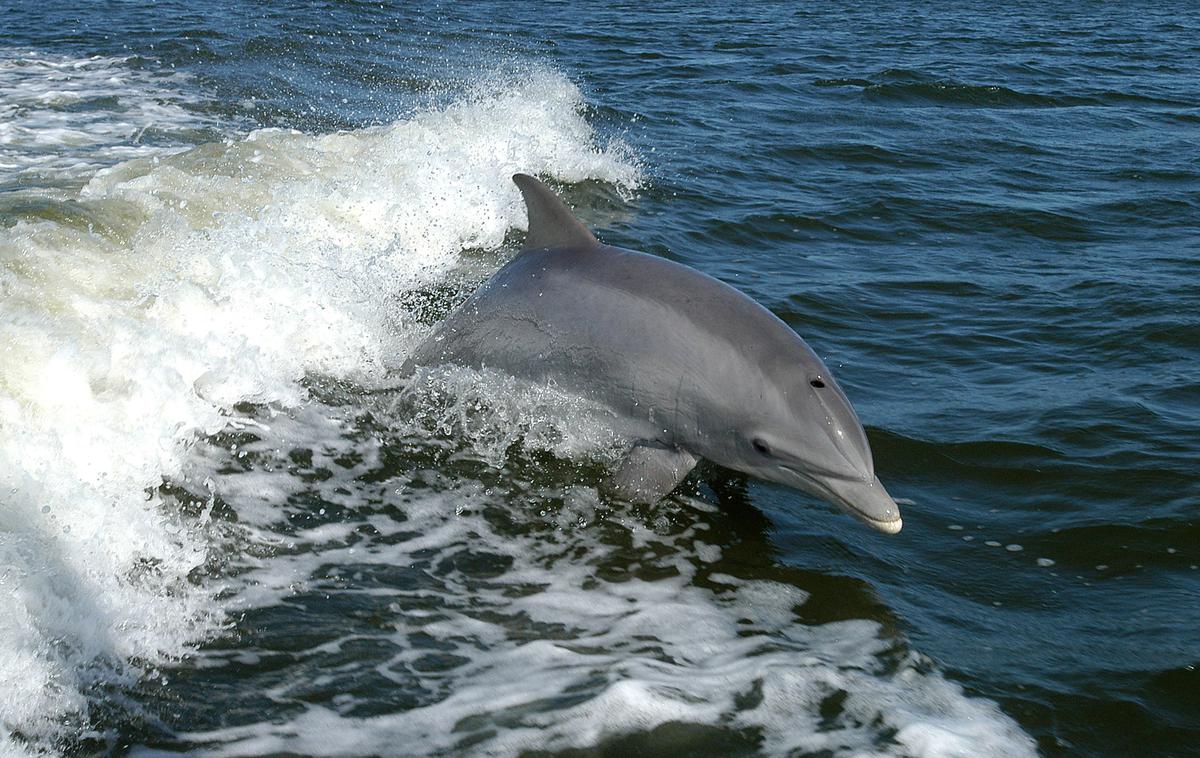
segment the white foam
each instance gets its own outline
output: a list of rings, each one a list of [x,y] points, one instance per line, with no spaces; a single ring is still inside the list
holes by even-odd
[[[590,458],[610,463],[629,447],[627,441],[612,433],[612,412],[605,407],[553,387],[532,384],[492,370],[476,371],[453,366],[418,368],[397,399],[378,411],[396,423],[412,427],[414,432],[427,439],[451,435],[471,444],[459,454],[497,467],[503,462],[510,446],[519,443],[528,449],[543,450],[568,459]]]
[[[240,515],[246,543],[234,556],[259,553],[253,546],[288,541],[296,548],[264,560],[238,560],[241,588],[231,606],[243,609],[278,605],[297,592],[343,595],[339,610],[363,595],[361,575],[417,566],[439,588],[432,596],[425,582],[373,584],[372,592],[390,599],[388,623],[352,630],[347,641],[367,635],[390,642],[390,660],[371,659],[341,667],[389,673],[411,689],[415,663],[431,648],[466,662],[424,674],[425,704],[362,718],[351,714],[367,695],[338,694],[323,704],[310,704],[299,715],[176,735],[195,754],[246,755],[280,752],[320,755],[389,753],[399,744],[411,754],[516,755],[524,751],[590,747],[626,734],[677,722],[756,734],[765,754],[907,755],[912,756],[1035,755],[1034,742],[993,704],[967,695],[918,655],[906,651],[871,619],[807,625],[796,615],[809,596],[794,586],[715,573],[707,576],[716,589],[699,586],[696,580],[706,563],[720,560],[719,548],[701,541],[719,515],[703,504],[685,500],[660,506],[660,513],[604,509],[589,486],[576,485],[560,491],[495,490],[463,476],[428,471],[396,471],[381,479],[383,440],[367,440],[338,410],[311,406],[247,446],[255,468],[225,479],[225,493]],[[307,497],[286,502],[331,502],[349,507],[342,523],[372,523],[374,535],[349,544],[340,530],[292,530],[304,505],[273,510],[248,507],[263,478]],[[313,451],[311,468],[332,474],[318,482],[278,475],[291,446]],[[458,557],[502,556],[504,569],[482,581],[445,565]],[[624,577],[606,580],[596,567],[628,564],[628,545],[646,548]],[[267,694],[275,702],[292,704],[309,683],[288,680]],[[404,513],[403,521],[355,514],[366,503],[386,503]],[[592,521],[559,520],[553,510],[580,507],[591,508]],[[341,584],[327,576],[328,566],[352,566],[357,578]],[[208,655],[204,666],[234,665],[234,658],[221,650]],[[407,430],[396,417],[399,438],[422,426],[418,419]],[[489,506],[508,512],[500,523],[487,516]],[[669,529],[655,526],[662,509],[669,510]],[[219,466],[225,451],[213,450],[207,467]]]
[[[466,247],[498,248],[507,230],[525,223],[522,205],[508,176],[518,170],[578,181],[589,177],[630,185],[638,172],[620,145],[600,145],[583,117],[580,91],[556,72],[533,69],[520,78],[488,80],[447,107],[383,127],[321,136],[267,129],[173,155],[157,152],[103,169],[83,186],[76,205],[101,224],[28,219],[0,232],[0,431],[0,725],[28,737],[30,751],[76,731],[94,684],[133,681],[149,667],[181,654],[222,622],[222,608],[211,599],[220,588],[188,580],[209,559],[213,525],[179,517],[163,507],[156,490],[164,477],[178,478],[192,439],[224,428],[229,406],[246,399],[294,408],[306,396],[300,380],[312,373],[370,383],[396,363],[420,332],[397,304],[397,292],[441,280]],[[87,167],[122,156],[123,135],[136,126],[188,118],[173,100],[109,59],[78,61],[26,55],[2,64],[0,88],[34,102],[51,89],[96,94],[108,76],[120,104],[141,85],[153,93],[126,107],[71,123],[97,139],[76,145],[68,134],[50,131],[53,116],[8,114],[8,160],[15,171]],[[58,150],[62,164],[38,156]],[[43,97],[49,107],[71,97]]]
[[[194,135],[197,130],[215,124],[190,106],[199,102],[186,88],[187,79],[183,74],[130,67],[128,58],[101,56],[82,58],[0,47],[0,186],[18,182],[27,187],[78,185],[99,168],[180,144],[179,138]]]

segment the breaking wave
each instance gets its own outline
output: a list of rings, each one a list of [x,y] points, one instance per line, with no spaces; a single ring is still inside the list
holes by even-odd
[[[306,397],[300,381],[309,373],[370,383],[397,362],[420,326],[407,323],[396,293],[444,278],[465,248],[499,248],[507,231],[523,223],[523,209],[508,176],[519,170],[575,181],[592,178],[629,186],[638,180],[637,165],[618,142],[602,146],[584,118],[581,92],[561,75],[544,69],[483,81],[446,106],[385,126],[326,135],[264,129],[190,147],[179,139],[156,149],[133,144],[150,123],[189,121],[179,104],[193,95],[164,93],[164,81],[124,70],[119,60],[18,57],[0,62],[0,85],[34,104],[78,97],[116,98],[108,111],[91,110],[78,128],[92,136],[73,153],[69,130],[55,136],[32,116],[7,114],[6,134],[30,134],[31,144],[6,143],[5,167],[15,172],[58,171],[69,179],[83,166],[138,155],[95,172],[77,192],[39,204],[36,214],[12,211],[0,236],[0,347],[0,567],[0,720],[10,739],[33,750],[79,734],[97,690],[130,683],[185,652],[225,623],[215,588],[197,577],[213,549],[203,523],[163,504],[159,487],[178,474],[195,440],[226,428],[230,408],[244,400],[295,407]],[[58,158],[44,159],[40,140],[56,141]]]

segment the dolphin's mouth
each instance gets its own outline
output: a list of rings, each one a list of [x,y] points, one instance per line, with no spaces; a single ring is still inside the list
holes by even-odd
[[[801,481],[809,491],[837,505],[850,514],[878,531],[889,534],[899,533],[903,525],[898,506],[885,489],[877,477],[872,477],[871,481],[825,476],[818,477],[788,466],[780,465],[779,468]]]

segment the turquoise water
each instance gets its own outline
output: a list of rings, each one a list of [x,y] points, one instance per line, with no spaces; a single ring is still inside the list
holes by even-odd
[[[1200,88],[1196,10],[1171,4],[843,5],[405,6],[336,2],[233,8],[214,3],[94,4],[83,11],[21,2],[6,11],[0,58],[0,550],[4,591],[0,749],[15,754],[397,754],[1194,755],[1200,732],[1200,479],[1200,307]],[[680,260],[742,289],[796,328],[833,369],[867,427],[880,477],[902,502],[905,531],[882,537],[806,495],[705,465],[656,509],[607,502],[595,492],[618,445],[576,399],[493,376],[447,375],[439,393],[396,393],[391,375],[428,328],[517,251],[525,218],[508,176],[520,170],[550,178],[603,241]]]

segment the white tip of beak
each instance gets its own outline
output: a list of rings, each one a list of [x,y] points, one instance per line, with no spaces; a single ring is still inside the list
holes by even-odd
[[[842,508],[874,529],[887,534],[895,534],[901,531],[903,525],[898,506],[884,488],[878,478],[874,477],[870,482],[839,479],[827,479],[822,482],[836,496],[836,500]]]
[[[868,525],[881,532],[888,534],[895,534],[901,531],[903,524],[902,519],[897,518],[893,521],[876,521],[863,519]]]

